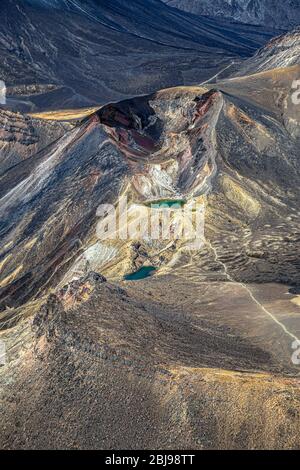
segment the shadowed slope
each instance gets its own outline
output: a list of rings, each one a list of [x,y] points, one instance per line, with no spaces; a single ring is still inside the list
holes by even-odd
[[[299,0],[287,0],[282,4],[276,0],[216,0],[212,3],[211,0],[162,0],[167,4],[173,7],[198,15],[206,15],[219,18],[227,18],[241,23],[263,25],[270,27],[288,29],[292,26],[298,25],[300,20],[299,11],[300,4]]]
[[[46,2],[25,0],[16,2],[10,0],[1,4],[2,29],[0,34],[1,66],[1,78],[6,81],[10,94],[8,105],[15,109],[29,111],[93,106],[151,92],[166,86],[194,83],[208,78],[236,59],[250,56],[274,34],[256,28],[234,27],[221,21],[197,18],[172,9],[157,0],[148,0],[146,6],[143,0],[86,1],[79,3],[75,1]],[[26,91],[23,85],[34,85]]]

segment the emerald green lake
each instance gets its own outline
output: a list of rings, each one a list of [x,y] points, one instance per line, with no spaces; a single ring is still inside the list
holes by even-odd
[[[124,276],[124,279],[128,281],[140,280],[151,276],[156,270],[156,268],[152,266],[145,266],[135,272]]]
[[[165,199],[161,199],[163,200],[158,200],[145,203],[147,204],[145,205],[149,206],[154,209],[159,209],[169,207],[169,208],[176,207],[183,207],[186,202],[186,201],[182,199],[180,200],[175,200]]]

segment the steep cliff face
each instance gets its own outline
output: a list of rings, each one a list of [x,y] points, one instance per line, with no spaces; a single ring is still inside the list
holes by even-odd
[[[290,0],[283,2],[279,2],[276,0],[188,0],[163,0],[164,2],[173,7],[198,15],[206,15],[214,17],[223,17],[247,24],[264,25],[270,27],[287,29],[300,23],[300,0]]]
[[[72,125],[68,123],[61,123],[53,121],[47,121],[31,118],[30,116],[19,113],[14,113],[0,108],[0,175],[10,168],[46,147],[47,145],[60,138]]]
[[[245,74],[256,73],[269,70],[289,67],[299,65],[300,63],[300,28],[297,28],[287,34],[281,35],[271,40],[252,57],[244,62],[236,74]]]

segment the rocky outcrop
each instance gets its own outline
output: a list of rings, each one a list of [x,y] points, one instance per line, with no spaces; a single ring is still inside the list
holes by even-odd
[[[242,67],[238,70],[237,75],[244,75],[258,73],[264,71],[295,66],[300,64],[300,28],[297,28],[287,34],[281,35],[273,39],[265,46],[261,49],[251,58],[243,63]]]
[[[0,109],[0,175],[16,164],[28,158],[41,150],[54,141],[60,138],[73,125],[66,123],[61,123],[53,121],[46,121],[31,118],[30,116],[19,113],[14,113],[4,109]]]
[[[86,276],[70,283],[66,285],[55,294],[51,294],[35,316],[32,323],[32,328],[37,339],[44,336],[49,340],[53,337],[60,334],[56,333],[64,322],[64,317],[66,320],[66,312],[79,306],[82,302],[86,302],[90,297],[97,286],[106,282],[105,277],[100,274],[92,272],[89,272]]]
[[[58,298],[61,302],[65,310],[74,308],[78,304],[88,299],[92,293],[96,285],[106,282],[106,278],[98,273],[89,272],[86,276],[78,280],[73,281],[69,284],[65,285],[58,293]]]

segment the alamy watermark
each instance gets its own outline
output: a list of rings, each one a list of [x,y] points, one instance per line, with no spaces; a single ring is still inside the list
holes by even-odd
[[[300,105],[300,79],[298,80],[294,80],[292,84],[292,89],[294,90],[291,97],[293,104],[298,105]]]
[[[291,96],[292,102],[292,103],[296,105],[300,105],[300,79],[292,81],[292,89],[294,90]],[[296,365],[300,365],[300,340],[295,340],[292,344],[292,348],[294,351],[291,358],[293,364]]]
[[[292,348],[294,351],[294,353],[292,355],[292,363],[295,365],[300,365],[300,340],[295,340],[292,344]]]
[[[2,80],[0,80],[0,104],[5,105],[6,103],[6,86],[4,81]]]
[[[145,205],[141,204],[129,204],[126,196],[120,198],[117,206],[110,204],[104,204],[99,206],[97,212],[97,216],[101,218],[97,225],[97,237],[101,240],[124,240],[163,241],[168,242],[179,240],[187,242],[188,248],[197,250],[203,246],[204,240],[204,230],[205,208],[204,204],[193,202],[186,204],[182,201],[165,201],[149,203]]]
[[[0,340],[0,366],[2,366],[6,364],[6,346],[4,341]]]

